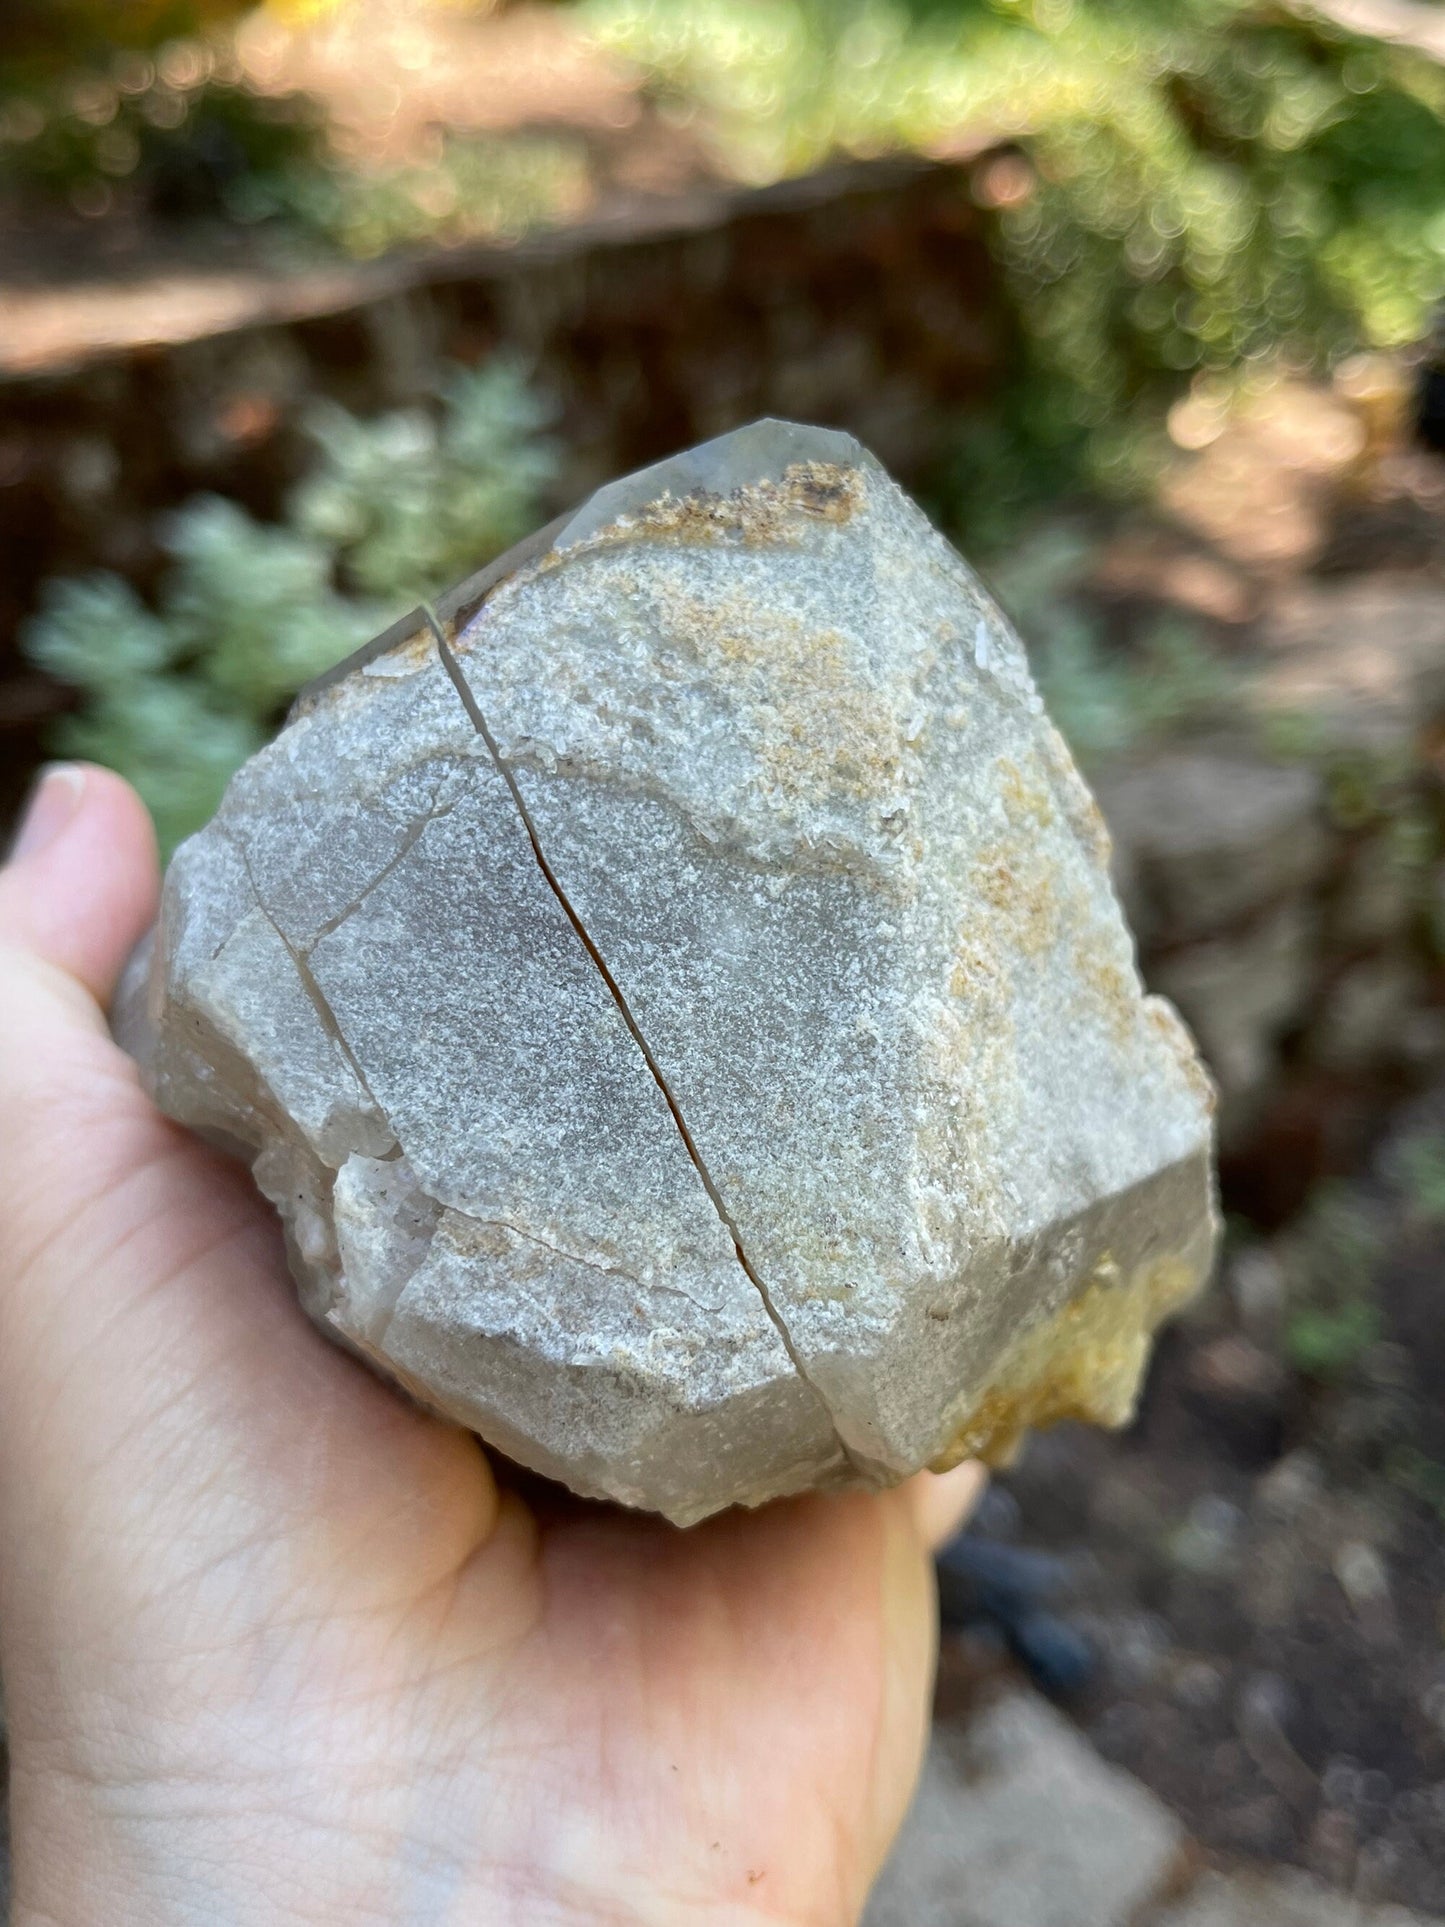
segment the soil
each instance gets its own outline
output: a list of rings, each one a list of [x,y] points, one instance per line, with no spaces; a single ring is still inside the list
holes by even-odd
[[[1272,1244],[1238,1238],[1222,1284],[1161,1342],[1136,1425],[1117,1437],[1070,1426],[1037,1438],[989,1496],[978,1530],[1064,1555],[1071,1575],[1065,1615],[1094,1648],[1094,1673],[1071,1705],[1102,1753],[1151,1785],[1209,1850],[1298,1864],[1357,1896],[1445,1913],[1445,1426],[1439,1394],[1445,1349],[1440,1303],[1445,1227],[1385,1176],[1403,1143],[1445,1144],[1445,1092],[1427,1098],[1377,1152],[1372,1169],[1342,1194],[1347,1223],[1369,1223],[1382,1242],[1370,1288],[1379,1334],[1327,1380],[1291,1363],[1289,1333],[1310,1263],[1329,1265],[1330,1249],[1304,1252],[1293,1233]]]

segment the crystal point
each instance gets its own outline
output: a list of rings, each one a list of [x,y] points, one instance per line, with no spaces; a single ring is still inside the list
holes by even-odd
[[[1144,994],[1108,876],[1104,825],[1036,693],[1019,640],[969,569],[851,437],[768,420],[622,480],[316,684],[171,865],[156,942],[117,1014],[157,1099],[172,1115],[246,1149],[284,1220],[302,1303],[321,1325],[425,1402],[576,1491],[662,1512],[679,1522],[810,1487],[889,1482],[970,1453],[1001,1456],[1031,1423],[1128,1416],[1154,1326],[1203,1280],[1215,1244],[1209,1084],[1170,1006]]]

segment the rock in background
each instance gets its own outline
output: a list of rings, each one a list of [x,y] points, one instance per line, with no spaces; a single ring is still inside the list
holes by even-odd
[[[1104,622],[1129,620],[1131,598],[1206,621],[1227,694],[1131,752],[1094,758],[1088,769],[1115,843],[1115,877],[1135,934],[1146,981],[1176,1002],[1199,1039],[1221,1091],[1220,1131],[1227,1201],[1271,1223],[1285,1219],[1322,1175],[1349,1170],[1370,1132],[1403,1092],[1423,1087],[1445,1062],[1445,761],[1445,584],[1435,563],[1344,577],[1299,572],[1364,509],[1336,471],[1337,500],[1317,509],[1311,545],[1268,571],[1248,566],[1251,526],[1232,557],[1227,529],[1212,527],[1207,567],[1222,571],[1231,593],[1192,574],[1207,558],[1200,531],[1147,544],[1124,534],[1089,563]],[[1317,390],[1306,395],[1315,414],[1338,426],[1339,404]],[[1028,633],[1031,647],[1047,652],[1046,624]]]
[[[1135,1779],[1100,1760],[1067,1719],[1040,1696],[1013,1684],[980,1706],[962,1728],[940,1730],[934,1740],[908,1820],[866,1912],[864,1927],[1440,1927],[1425,1915],[1352,1901],[1305,1876],[1207,1864],[1175,1817]]]

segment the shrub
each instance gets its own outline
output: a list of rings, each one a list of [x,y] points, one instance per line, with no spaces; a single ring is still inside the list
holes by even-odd
[[[663,101],[690,105],[733,170],[759,181],[805,169],[836,153],[941,152],[985,139],[1008,144],[975,170],[975,193],[1023,327],[1021,363],[993,418],[993,456],[1003,455],[1004,493],[1026,500],[1072,479],[1128,487],[1148,462],[1140,435],[1159,420],[1158,399],[1187,377],[1281,352],[1316,363],[1359,341],[1394,347],[1422,336],[1445,289],[1445,223],[1437,185],[1445,175],[1445,73],[1421,56],[1242,0],[808,0],[586,0],[585,13],[603,43],[641,64]]]
[[[545,437],[546,411],[507,361],[457,374],[445,390],[441,414],[417,407],[365,423],[331,403],[314,410],[310,427],[322,460],[293,496],[290,513],[295,527],[339,557],[345,587],[367,595],[417,599],[460,577],[517,540],[535,524],[537,501],[555,471],[555,449]]]
[[[514,365],[501,363],[454,378],[437,413],[418,409],[363,422],[332,406],[317,413],[313,426],[319,461],[289,501],[284,524],[264,525],[220,497],[196,497],[166,520],[161,539],[171,562],[152,611],[123,580],[107,573],[49,583],[23,639],[31,658],[82,693],[83,706],[54,732],[55,750],[109,764],[133,781],[151,808],[166,851],[210,816],[233,769],[258,746],[295,689],[372,636],[423,595],[432,595],[502,551],[540,518],[539,498],[553,471],[553,449],[542,433],[544,413]]]
[[[351,169],[339,165],[302,167],[256,178],[242,202],[247,219],[286,218],[357,257],[368,259],[398,245],[460,242],[470,239],[511,240],[531,230],[552,226],[584,208],[592,197],[590,169],[585,143],[570,135],[529,134],[504,137],[448,135],[437,156],[429,162]]]
[[[10,193],[95,216],[117,206],[165,218],[253,219],[285,201],[289,182],[306,178],[321,167],[322,123],[318,109],[302,96],[263,97],[242,85],[210,41],[172,41],[155,60],[139,52],[123,52],[38,80],[0,71],[0,169]]]

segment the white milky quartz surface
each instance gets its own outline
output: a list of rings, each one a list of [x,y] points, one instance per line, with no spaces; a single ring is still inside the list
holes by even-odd
[[[331,1334],[512,1457],[585,1493],[663,1512],[679,1523],[807,1487],[889,1482],[969,1450],[1004,1451],[1024,1425],[1066,1415],[1126,1417],[1153,1325],[1202,1280],[1214,1245],[1209,1088],[1174,1012],[1142,992],[1109,880],[1103,823],[1037,697],[1019,641],[966,565],[855,441],[831,432],[763,421],[602,490],[577,514],[494,569],[439,633],[419,616],[302,698],[283,733],[236,776],[215,819],[171,863],[156,940],[118,1005],[117,1025],[167,1112],[245,1150],[285,1221],[302,1303]]]

